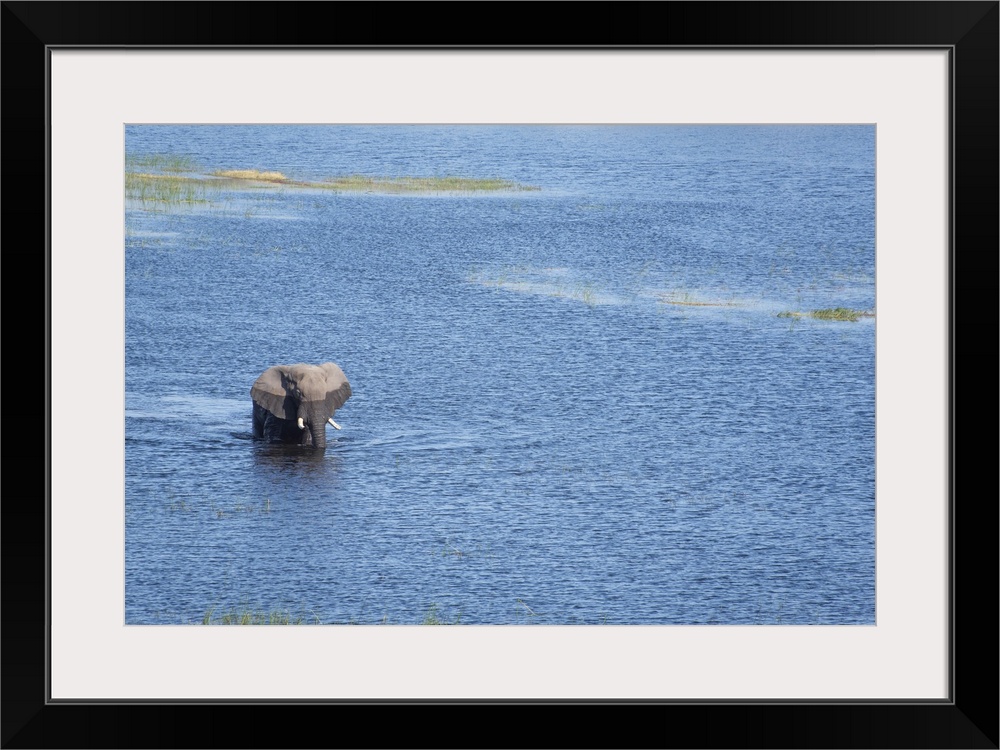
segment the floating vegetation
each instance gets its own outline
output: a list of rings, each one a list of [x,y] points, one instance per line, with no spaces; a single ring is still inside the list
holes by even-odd
[[[842,307],[827,308],[804,312],[788,311],[778,313],[777,317],[782,318],[801,318],[805,317],[823,320],[855,322],[862,318],[874,318],[874,312]]]

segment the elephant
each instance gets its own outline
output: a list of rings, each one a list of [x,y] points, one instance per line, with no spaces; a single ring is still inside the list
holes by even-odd
[[[252,385],[250,392],[253,403],[253,436],[275,442],[293,443],[324,451],[326,446],[325,425],[329,423],[338,430],[342,427],[331,419],[336,410],[343,406],[352,393],[349,382],[339,366],[331,362],[320,365],[307,364],[275,365],[265,370]]]

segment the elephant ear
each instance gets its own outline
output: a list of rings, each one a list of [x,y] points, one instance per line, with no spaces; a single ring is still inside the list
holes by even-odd
[[[328,413],[332,415],[336,410],[341,407],[352,394],[349,382],[339,366],[331,362],[320,365],[326,376],[326,404]]]
[[[253,384],[251,388],[251,397],[254,402],[274,415],[280,418],[292,420],[297,417],[297,407],[293,397],[284,386],[285,367],[281,366],[273,366],[264,371]]]

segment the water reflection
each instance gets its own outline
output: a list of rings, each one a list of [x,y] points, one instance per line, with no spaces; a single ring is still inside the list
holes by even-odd
[[[336,475],[344,467],[344,459],[332,445],[324,451],[318,451],[310,447],[253,440],[252,455],[253,464],[256,469],[264,470],[277,474],[286,474],[291,472],[312,478],[328,475]]]

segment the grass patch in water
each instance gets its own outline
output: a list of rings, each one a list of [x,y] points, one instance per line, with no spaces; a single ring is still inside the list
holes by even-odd
[[[143,154],[143,155],[126,156],[126,171],[133,171],[141,170],[179,173],[184,172],[194,172],[197,168],[197,163],[192,157],[180,155],[162,154]]]
[[[710,301],[695,300],[689,293],[669,293],[660,295],[659,300],[662,304],[666,304],[678,306],[705,307],[736,307],[738,303],[732,302]]]
[[[572,295],[574,299],[579,299],[589,306],[595,306],[597,299],[597,291],[595,285],[590,283],[579,286],[573,295]]]
[[[265,182],[296,187],[316,188],[341,192],[402,193],[522,191],[538,190],[540,188],[521,185],[512,181],[495,178],[466,178],[453,176],[437,177],[377,177],[356,174],[336,177],[317,182],[292,180],[281,172],[250,169],[235,170],[219,170],[212,172],[211,176],[225,179],[255,182]]]
[[[348,175],[317,182],[293,180],[281,172],[252,169],[238,169],[216,170],[207,175],[181,176],[162,172],[193,172],[196,166],[192,159],[164,154],[126,158],[126,198],[146,203],[152,202],[179,203],[207,202],[205,195],[206,187],[218,191],[222,186],[259,183],[345,192],[382,193],[390,194],[447,192],[453,193],[536,191],[541,189],[498,178],[469,178],[453,176],[435,177],[377,177],[361,175]]]
[[[187,177],[139,172],[125,172],[125,200],[137,201],[144,204],[153,203],[181,204],[208,203],[206,185],[204,181]]]
[[[840,307],[834,308],[826,308],[805,312],[787,311],[778,313],[777,317],[782,318],[799,318],[806,317],[823,320],[852,322],[856,322],[860,319],[874,317],[874,313],[867,311],[850,308]]]
[[[540,189],[497,178],[467,178],[454,176],[434,177],[375,177],[355,174],[337,177],[318,183],[310,183],[310,186],[346,192],[413,193],[444,192],[486,192],[509,191],[535,191]]]
[[[164,154],[126,155],[125,186],[125,196],[127,200],[144,204],[191,204],[208,202],[206,195],[206,186],[204,181],[177,174],[196,170],[197,166],[193,158],[187,156]]]
[[[232,609],[227,613],[214,617],[214,608],[210,608],[203,617],[202,624],[209,625],[215,624],[228,625],[297,625],[306,624],[304,618],[300,617],[292,618],[290,613],[277,610],[266,612],[251,609],[247,606],[242,606],[238,610]]]
[[[287,183],[291,183],[291,180],[281,172],[273,171],[262,171],[251,169],[244,169],[242,170],[218,170],[211,173],[212,176],[236,180],[240,180],[277,183],[282,184]]]
[[[226,190],[267,189],[271,187],[331,190],[337,192],[382,193],[466,193],[539,190],[536,188],[497,178],[480,179],[450,176],[440,177],[378,177],[351,175],[318,182],[293,180],[281,172],[273,170],[243,169],[216,170],[210,173],[199,173],[196,161],[188,156],[164,154],[126,155],[125,190],[126,201],[136,207],[152,211],[169,210],[170,206],[213,205]],[[255,205],[241,210],[245,219],[253,218],[259,212]]]
[[[510,292],[564,299],[582,302],[591,307],[596,306],[599,302],[599,288],[593,282],[579,283],[574,286],[569,286],[565,284],[555,285],[543,282],[535,283],[523,280],[513,280],[507,272],[501,272],[494,279],[483,274],[472,273],[466,276],[467,281],[489,287],[493,287]]]
[[[460,624],[461,615],[459,613],[453,622],[441,619],[439,612],[438,606],[436,603],[432,603],[427,612],[422,623],[424,625],[439,625]]]

